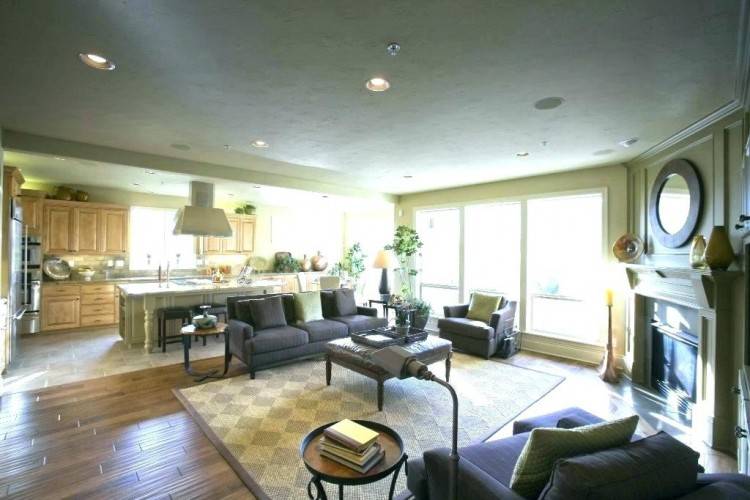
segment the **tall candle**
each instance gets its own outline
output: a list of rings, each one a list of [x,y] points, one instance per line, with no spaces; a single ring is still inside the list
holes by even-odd
[[[612,306],[613,304],[613,297],[614,293],[612,289],[608,288],[607,288],[605,292],[605,298],[607,307],[608,306]]]

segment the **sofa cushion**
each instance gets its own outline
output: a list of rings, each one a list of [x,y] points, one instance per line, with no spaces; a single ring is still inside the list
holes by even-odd
[[[491,294],[486,294],[479,292],[473,292],[471,298],[466,318],[473,320],[481,321],[489,324],[491,315],[498,309],[502,299],[502,296]]]
[[[252,315],[250,310],[250,306],[249,301],[254,299],[247,299],[245,300],[241,300],[236,302],[234,306],[236,313],[236,319],[248,324],[253,325]]]
[[[323,319],[320,291],[312,291],[310,292],[294,293],[294,303],[296,324],[320,320]]]
[[[374,317],[356,314],[349,316],[333,317],[329,319],[340,322],[346,325],[349,333],[354,333],[387,326],[387,320],[384,318]]]
[[[286,326],[274,327],[256,331],[255,336],[249,341],[251,352],[256,353],[262,353],[288,349],[309,343],[309,337],[307,332],[298,328]]]
[[[555,465],[553,474],[540,498],[547,500],[574,498],[641,499],[643,500],[681,497],[694,489],[698,471],[698,453],[663,431],[640,440],[621,446],[585,455],[559,460]]]
[[[284,312],[283,300],[280,295],[261,299],[251,299],[247,301],[248,303],[253,324],[257,330],[261,330],[271,328],[285,326],[287,325],[286,316]]]
[[[323,319],[297,324],[296,327],[304,330],[308,333],[310,342],[328,341],[340,338],[344,338],[348,336],[349,332],[347,325],[338,321]]]
[[[697,485],[697,489],[682,497],[681,500],[744,500],[750,500],[750,477],[737,473],[725,473],[721,474],[709,474],[699,475],[699,479]],[[704,478],[710,477],[712,482],[706,484],[701,480],[701,476]]]
[[[438,320],[438,330],[447,332],[470,338],[481,340],[486,340],[494,336],[494,332],[493,328],[482,322],[465,318],[444,318]]]
[[[532,430],[529,438],[515,466],[511,480],[510,488],[526,498],[537,498],[550,478],[555,461],[562,458],[599,451],[628,443],[636,428],[639,419],[637,415],[621,419],[589,425],[572,429],[550,428],[539,428]]]
[[[569,407],[549,414],[539,415],[517,420],[513,423],[513,433],[516,434],[524,432],[529,432],[535,428],[542,427],[553,428],[551,427],[571,428],[603,422],[603,419],[580,408],[576,407]],[[573,425],[574,421],[577,425]]]
[[[335,316],[349,316],[357,314],[357,307],[353,289],[347,289],[338,289],[333,292],[335,306],[334,313]]]

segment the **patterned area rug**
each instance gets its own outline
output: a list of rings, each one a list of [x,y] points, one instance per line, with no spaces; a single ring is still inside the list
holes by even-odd
[[[312,360],[258,372],[256,380],[241,376],[176,391],[179,398],[214,440],[219,439],[231,456],[227,459],[236,467],[242,467],[256,484],[251,488],[258,498],[287,499],[307,498],[306,487],[311,477],[299,456],[299,444],[307,432],[325,423],[347,418],[377,421],[394,428],[403,439],[410,457],[420,456],[424,450],[450,446],[452,408],[449,392],[439,385],[414,379],[390,380],[385,383],[384,411],[377,412],[375,381],[333,364],[331,387],[325,385],[325,363],[321,360]],[[454,353],[450,380],[459,395],[459,445],[466,445],[486,438],[559,384],[564,378],[491,360]],[[374,484],[361,487],[345,486],[345,499],[386,499],[390,482],[389,478]],[[406,482],[402,469],[395,492],[404,491]],[[443,364],[436,364],[431,367],[440,378],[444,375]],[[329,497],[337,498],[335,486],[325,485]]]

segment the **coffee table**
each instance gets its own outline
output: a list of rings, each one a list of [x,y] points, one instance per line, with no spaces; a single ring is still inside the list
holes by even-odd
[[[336,364],[371,378],[377,382],[377,400],[378,410],[382,412],[383,404],[383,392],[384,382],[394,376],[372,362],[371,356],[378,348],[356,343],[350,338],[343,338],[329,342],[326,347],[326,384],[331,386],[331,378],[332,364]],[[451,365],[452,345],[450,341],[431,335],[424,340],[401,345],[419,361],[427,365],[441,361],[445,361],[445,380],[449,382]]]
[[[343,485],[360,485],[373,483],[384,478],[393,473],[388,499],[393,498],[397,478],[402,465],[406,462],[407,458],[402,439],[394,430],[380,423],[361,420],[356,420],[356,422],[378,432],[377,441],[385,452],[383,459],[365,474],[361,473],[322,456],[318,448],[324,429],[338,422],[330,422],[310,432],[302,441],[300,447],[300,452],[306,467],[313,476],[306,487],[309,499],[327,499],[326,493],[322,485],[322,481],[338,485],[338,498],[343,500]],[[311,490],[314,484],[316,492],[314,497]]]
[[[186,372],[192,376],[197,377],[196,381],[200,382],[208,378],[221,378],[227,374],[229,363],[229,339],[226,333],[227,324],[219,322],[212,328],[199,329],[192,325],[185,325],[181,330],[184,355],[184,367]],[[222,374],[217,375],[219,369],[203,373],[193,371],[190,365],[189,354],[189,350],[191,346],[191,341],[193,336],[200,336],[205,337],[211,335],[216,335],[225,333],[225,355],[224,370]]]

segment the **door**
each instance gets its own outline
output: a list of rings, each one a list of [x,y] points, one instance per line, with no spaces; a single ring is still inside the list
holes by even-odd
[[[69,252],[74,250],[73,240],[74,214],[74,209],[71,207],[50,205],[45,207],[44,212],[44,246],[46,253],[62,253]]]
[[[250,253],[254,252],[255,224],[255,220],[243,218],[240,220],[239,243],[239,251],[242,253]]]
[[[80,318],[80,298],[77,296],[49,296],[43,298],[42,313],[42,328],[44,331],[65,329],[78,327]]]
[[[101,209],[101,216],[102,225],[101,232],[101,247],[100,251],[103,253],[126,253],[128,249],[128,211],[117,209]]]
[[[100,213],[99,209],[93,208],[78,208],[75,210],[76,216],[76,242],[75,249],[80,253],[89,254],[100,252],[99,244],[100,224]]]
[[[230,227],[232,231],[232,236],[227,238],[223,238],[223,246],[222,248],[224,253],[234,253],[239,252],[240,246],[240,221],[239,217],[235,216],[228,216],[227,219],[229,223]]]
[[[203,254],[220,254],[222,250],[222,239],[215,237],[203,237]]]

